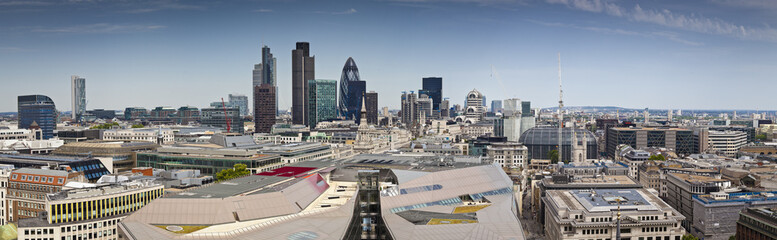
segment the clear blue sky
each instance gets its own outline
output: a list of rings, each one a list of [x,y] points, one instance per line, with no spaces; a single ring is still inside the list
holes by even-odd
[[[532,101],[534,107],[550,107],[557,103],[557,53],[561,51],[565,100],[567,106],[600,105],[640,108],[753,109],[776,109],[772,90],[777,82],[777,2],[770,0],[657,1],[571,0],[526,1],[494,0],[226,1],[178,1],[164,0],[112,1],[106,0],[36,1],[0,0],[0,111],[16,111],[16,95],[40,93],[52,97],[61,111],[70,111],[70,74],[87,78],[88,108],[122,109],[128,106],[205,106],[230,93],[250,95],[252,65],[260,62],[260,44],[268,45],[277,58],[280,107],[286,109],[291,105],[291,52],[296,41],[308,41],[316,58],[316,76],[320,79],[338,79],[347,57],[354,57],[368,89],[379,92],[379,105],[398,109],[401,91],[420,89],[422,76],[441,76],[444,80],[444,96],[461,105],[468,90],[477,88],[490,100],[514,97]]]

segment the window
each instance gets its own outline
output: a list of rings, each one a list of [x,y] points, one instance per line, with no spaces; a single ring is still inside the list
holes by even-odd
[[[18,175],[19,174],[13,174],[12,176],[12,180],[16,180]]]
[[[48,179],[48,183],[53,183],[54,178],[53,177],[49,177]]]
[[[21,175],[21,179],[22,181],[26,181],[27,179],[27,175]]]
[[[33,181],[37,182],[40,181],[40,177],[39,176],[35,176]]]
[[[64,182],[64,178],[58,178],[58,179],[57,183],[60,184],[62,184]]]

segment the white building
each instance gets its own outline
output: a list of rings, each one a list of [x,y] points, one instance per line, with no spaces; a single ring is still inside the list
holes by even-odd
[[[37,135],[40,135],[41,130],[39,129],[32,130],[30,129],[0,129],[0,140],[35,140]]]
[[[163,128],[159,129],[147,128],[138,128],[136,129],[117,129],[105,130],[103,133],[103,140],[134,141],[139,141],[152,142],[157,143],[160,136],[161,135],[162,144],[174,144],[174,134],[173,130]]]
[[[671,239],[679,239],[687,232],[678,224],[686,218],[657,197],[654,191],[642,188],[628,189],[564,190],[548,190],[542,200],[545,205],[545,232],[548,239],[568,240],[576,239],[616,239],[618,218],[620,217],[620,239],[654,239],[658,240]]]
[[[503,167],[507,167],[516,168],[520,167],[526,169],[528,162],[528,148],[519,143],[515,142],[499,142],[497,143],[493,143],[486,148],[487,156],[491,157],[496,165]]]
[[[711,130],[709,133],[708,139],[710,150],[717,154],[722,155],[729,157],[735,157],[738,150],[747,143],[747,133],[739,131],[718,131]]]
[[[8,206],[6,200],[9,176],[15,166],[8,164],[0,164],[0,226],[7,224],[9,222],[8,216],[11,211],[7,211]]]
[[[486,110],[484,104],[484,96],[480,92],[474,89],[468,93],[466,100],[465,113],[467,120],[469,120],[473,123],[478,121],[482,118],[483,114]]]

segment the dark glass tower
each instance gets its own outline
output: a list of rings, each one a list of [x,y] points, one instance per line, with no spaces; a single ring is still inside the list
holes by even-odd
[[[439,115],[438,113],[440,110],[440,104],[442,100],[442,77],[428,77],[422,79],[422,88],[419,94],[425,94],[432,99],[432,109],[435,115]]]
[[[55,136],[53,133],[56,128],[56,124],[57,114],[56,107],[52,99],[43,95],[27,95],[23,96],[18,96],[18,116],[19,120],[18,127],[21,129],[28,129],[34,123],[38,125],[42,132],[41,139],[49,139]]]
[[[296,49],[292,50],[292,123],[295,124],[306,125],[309,123],[307,114],[308,96],[307,81],[315,79],[315,56],[311,57],[309,54],[309,42],[296,42]]]
[[[367,114],[366,119],[367,119],[367,123],[373,125],[377,125],[378,123],[378,93],[373,91],[372,91],[365,93],[365,98],[364,102],[366,105],[366,110]]]
[[[339,108],[339,115],[348,120],[357,120],[358,122],[361,106],[362,98],[365,93],[366,82],[360,80],[359,72],[354,60],[350,56],[344,65],[341,76],[340,84],[338,108]]]

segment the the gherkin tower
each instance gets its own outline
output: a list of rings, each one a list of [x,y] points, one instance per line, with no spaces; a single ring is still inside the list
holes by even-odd
[[[358,68],[353,58],[349,57],[346,62],[343,68],[340,83],[338,108],[339,116],[343,117],[348,120],[358,120],[359,118],[362,100],[366,87],[366,83],[360,79]]]

